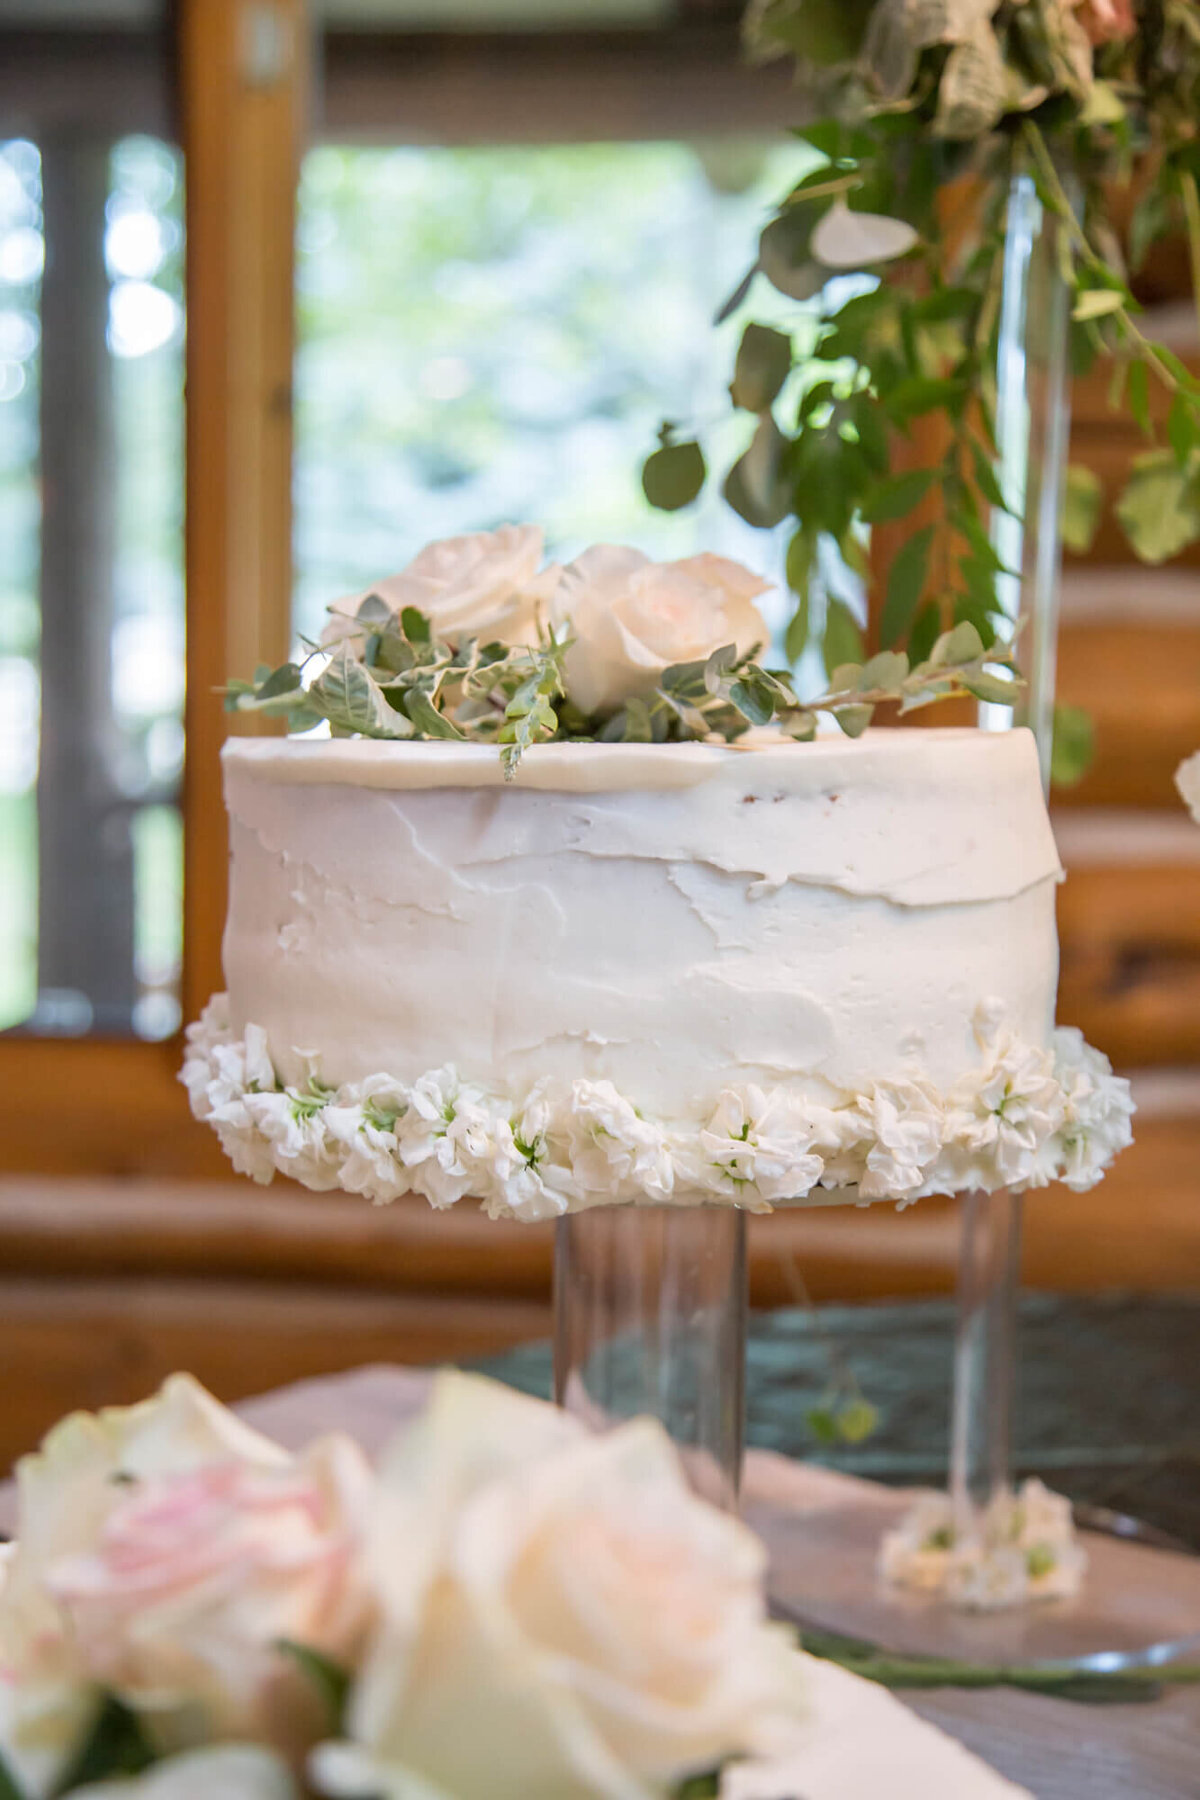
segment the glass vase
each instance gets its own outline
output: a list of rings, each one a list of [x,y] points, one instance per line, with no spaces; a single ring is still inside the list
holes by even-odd
[[[1061,272],[1058,237],[1062,222],[1045,212],[1030,175],[1015,176],[1008,197],[996,371],[995,429],[998,479],[1011,512],[995,511],[990,535],[1005,572],[996,576],[996,597],[1017,635],[1017,662],[1026,685],[1019,708],[980,704],[979,725],[994,731],[1028,724],[1036,739],[1044,789],[1048,795],[1052,752],[1061,570],[1061,515],[1069,432],[1067,366],[1069,294]],[[991,1195],[967,1194],[962,1199],[950,1449],[950,1488],[958,1537],[978,1534],[984,1508],[1011,1489],[1011,1446],[1022,1218],[1022,1198],[1005,1190]]]
[[[744,1436],[744,1379],[747,1295],[745,1215],[729,1205],[606,1205],[563,1217],[557,1227],[554,1279],[554,1381],[557,1402],[597,1429],[640,1414],[660,1420],[678,1447],[692,1485],[708,1499],[730,1510],[737,1506]]]

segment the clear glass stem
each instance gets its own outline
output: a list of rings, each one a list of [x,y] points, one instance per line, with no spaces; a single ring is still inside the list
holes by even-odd
[[[958,1538],[973,1534],[981,1510],[1010,1482],[1012,1401],[1015,1366],[1016,1297],[1018,1292],[1021,1226],[1021,1198],[1002,1190],[989,1195],[977,1192],[964,1195],[961,1204],[961,1238],[950,1462],[950,1489]]]
[[[601,1206],[560,1219],[557,1229],[554,1286],[554,1367],[556,1400],[597,1429],[643,1413],[659,1419],[680,1449],[693,1487],[729,1510],[736,1508],[744,1439],[744,1380],[747,1294],[745,1214],[725,1205]]]
[[[1009,574],[997,576],[997,597],[1009,618],[1023,620],[1017,659],[1027,684],[1021,716],[991,705],[980,706],[980,727],[997,730],[1028,723],[1036,738],[1044,788],[1049,789],[1053,728],[1061,556],[1060,522],[1069,426],[1066,368],[1068,295],[1057,257],[1057,222],[1045,216],[1031,177],[1018,174],[1010,187],[997,360],[996,429],[999,479],[1014,512],[994,515],[992,533],[994,545]],[[1003,1190],[993,1195],[969,1194],[962,1201],[950,1458],[950,1487],[959,1533],[977,1531],[980,1507],[1011,1484],[1011,1449],[1021,1231],[1021,1199]]]

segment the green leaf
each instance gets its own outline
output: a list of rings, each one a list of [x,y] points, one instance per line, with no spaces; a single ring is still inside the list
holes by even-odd
[[[793,664],[800,659],[808,645],[810,633],[810,607],[807,592],[799,597],[796,608],[786,628],[784,640],[784,651],[789,662]]]
[[[836,1415],[838,1434],[842,1441],[849,1444],[857,1444],[863,1442],[873,1434],[877,1427],[879,1419],[878,1409],[861,1395],[844,1403]]]
[[[968,391],[965,382],[959,379],[912,376],[901,380],[887,395],[885,403],[889,418],[898,426],[903,426],[915,418],[936,411],[946,410],[956,417]]]
[[[1168,416],[1167,432],[1169,444],[1180,467],[1185,467],[1191,454],[1200,444],[1200,434],[1196,407],[1183,393],[1175,393]]]
[[[328,1736],[340,1737],[344,1732],[345,1714],[351,1683],[350,1672],[323,1654],[304,1644],[287,1639],[278,1639],[274,1648],[294,1663],[309,1681],[326,1709]]]
[[[1072,318],[1077,322],[1084,322],[1108,316],[1122,309],[1126,302],[1125,294],[1116,288],[1098,287],[1084,290],[1080,293],[1072,310]]]
[[[861,509],[862,519],[871,524],[895,521],[906,516],[926,497],[938,473],[932,468],[905,472],[888,478],[872,489]]]
[[[419,734],[427,738],[465,741],[465,734],[443,713],[436,707],[427,693],[419,688],[412,688],[404,695],[404,710]]]
[[[299,666],[292,662],[287,662],[274,670],[257,689],[257,700],[262,701],[293,692],[301,687],[302,672]]]
[[[859,686],[864,691],[875,689],[889,689],[897,687],[909,674],[909,663],[907,655],[902,652],[888,649],[877,653],[863,665],[859,679]]]
[[[374,629],[384,626],[395,618],[393,610],[381,596],[375,593],[368,593],[361,602],[355,614],[356,623]],[[330,608],[330,612],[334,613],[336,609]]]
[[[941,629],[941,609],[936,600],[930,600],[923,606],[916,619],[909,637],[908,652],[910,662],[914,667],[923,662],[929,657]]]
[[[135,1714],[112,1695],[104,1694],[101,1699],[86,1739],[69,1763],[54,1792],[56,1797],[66,1795],[76,1788],[115,1777],[140,1774],[157,1760],[155,1750]]]
[[[1066,469],[1062,500],[1061,531],[1064,547],[1077,554],[1084,554],[1090,549],[1100,522],[1103,506],[1104,490],[1100,480],[1091,469],[1073,463]]]
[[[906,638],[924,590],[933,535],[933,525],[928,525],[913,533],[900,548],[892,561],[880,622],[880,640],[886,646],[894,646]]]
[[[726,679],[737,663],[738,655],[736,645],[731,643],[718,647],[711,652],[704,664],[704,679],[707,692],[714,697],[719,694]]]
[[[668,511],[678,510],[694,501],[702,489],[706,476],[705,460],[699,444],[693,440],[664,446],[655,451],[647,458],[642,470],[642,484],[645,495],[650,504],[659,510]]]
[[[847,737],[854,739],[862,735],[870,724],[875,709],[870,705],[853,705],[833,708],[833,715],[836,723]]]
[[[673,1791],[673,1800],[714,1800],[720,1790],[721,1772],[719,1768],[689,1776]]]
[[[977,441],[971,439],[971,449],[974,463],[976,483],[988,504],[1004,511],[1011,511],[1006,502],[992,461]]]
[[[821,269],[808,254],[811,220],[806,215],[811,209],[792,208],[769,223],[759,237],[759,267],[773,287],[790,299],[802,301],[817,295],[828,279],[828,272]]]
[[[738,350],[730,393],[734,406],[755,413],[765,412],[777,396],[791,368],[792,350],[790,338],[771,328],[751,323],[744,330]]]
[[[1095,736],[1092,718],[1085,709],[1059,704],[1054,708],[1051,762],[1051,781],[1055,786],[1068,788],[1077,784],[1087,772],[1094,758]]]
[[[809,1409],[804,1415],[804,1420],[809,1430],[818,1443],[830,1446],[836,1445],[840,1439],[836,1417],[832,1409],[826,1406]]]
[[[748,296],[759,268],[756,263],[746,274],[737,286],[722,304],[714,316],[713,324],[719,326],[737,311]]]
[[[1141,560],[1155,565],[1174,556],[1200,536],[1200,515],[1195,484],[1186,471],[1180,469],[1171,450],[1155,450],[1136,459],[1130,479],[1114,509],[1135,552]]]
[[[987,703],[1013,705],[1019,696],[1022,684],[1013,677],[1002,677],[983,669],[963,675],[963,686],[976,698]]]
[[[863,656],[863,644],[861,631],[847,604],[831,596],[826,602],[826,616],[822,644],[822,652],[826,670],[831,672],[846,663],[860,664]]]
[[[433,635],[430,620],[415,606],[406,606],[401,613],[400,621],[403,632],[408,641],[415,646],[423,646],[431,644]]]
[[[729,689],[729,700],[753,725],[762,726],[768,724],[775,712],[775,695],[763,680],[757,679],[748,671],[742,678],[731,682]]]
[[[1137,361],[1130,368],[1128,382],[1128,402],[1130,413],[1146,437],[1150,437],[1153,433],[1149,407],[1149,372],[1145,362]]]
[[[26,1800],[25,1796],[12,1775],[4,1759],[0,1756],[0,1800]]]
[[[309,701],[336,730],[378,738],[407,738],[412,736],[412,724],[391,708],[379,685],[365,668],[344,649],[339,655],[335,656],[308,690]]]
[[[733,509],[751,525],[760,528],[770,528],[780,523],[790,510],[791,498],[787,483],[782,479],[781,464],[785,442],[772,416],[768,413],[762,416],[750,445],[729,471],[723,487],[724,496]]]

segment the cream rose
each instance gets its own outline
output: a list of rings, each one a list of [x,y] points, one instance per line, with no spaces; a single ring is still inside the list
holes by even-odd
[[[327,1438],[296,1458],[239,1422],[188,1376],[178,1375],[141,1406],[74,1415],[52,1430],[39,1452],[18,1464],[19,1537],[0,1601],[0,1669],[9,1680],[10,1738],[18,1753],[58,1718],[73,1719],[78,1742],[80,1701],[102,1685],[139,1713],[163,1748],[245,1735],[296,1751],[319,1729],[310,1682],[276,1644],[290,1638],[337,1657],[348,1652],[362,1636],[370,1609],[357,1552],[373,1479],[362,1454],[348,1438]]]
[[[1197,752],[1183,762],[1175,773],[1175,785],[1180,795],[1189,809],[1194,820],[1200,824],[1200,752]]]
[[[354,622],[360,606],[371,594],[380,597],[398,616],[406,606],[416,607],[430,619],[435,635],[454,645],[467,636],[521,646],[537,643],[539,618],[546,615],[561,572],[555,564],[542,570],[543,533],[540,527],[509,525],[489,533],[480,533],[436,541],[423,549],[401,573],[380,580],[361,593],[338,600],[329,609],[332,616],[320,639],[326,648],[363,632]]]
[[[349,1743],[320,1746],[309,1765],[318,1790],[330,1795],[438,1800],[653,1800],[690,1771],[709,1768],[730,1754],[769,1747],[797,1713],[797,1657],[763,1615],[763,1549],[750,1531],[692,1494],[662,1428],[644,1419],[595,1438],[547,1407],[486,1384],[446,1375],[426,1423],[383,1465],[376,1570],[386,1616],[362,1666],[349,1716]]]
[[[252,1746],[230,1745],[183,1754],[154,1766],[143,1775],[131,1779],[108,1781],[73,1790],[71,1800],[296,1800],[296,1788],[286,1767],[268,1752]]]
[[[568,694],[584,714],[611,714],[629,698],[649,695],[668,665],[703,658],[727,642],[744,651],[770,636],[754,602],[770,585],[729,559],[707,553],[670,563],[655,563],[635,549],[603,545],[590,548],[564,570],[553,602],[556,618],[568,621],[575,637],[564,663]]]

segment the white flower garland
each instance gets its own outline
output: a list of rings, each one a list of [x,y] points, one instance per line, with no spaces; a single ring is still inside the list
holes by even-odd
[[[1003,1034],[995,1018],[981,1018],[978,1031],[985,1060],[943,1095],[916,1079],[885,1080],[838,1106],[820,1106],[787,1087],[726,1089],[706,1123],[659,1122],[646,1118],[609,1081],[541,1082],[519,1102],[461,1079],[452,1067],[431,1071],[410,1085],[383,1074],[331,1089],[311,1069],[305,1087],[284,1087],[272,1066],[263,1029],[250,1023],[239,1042],[230,1027],[227,995],[217,995],[189,1030],[182,1079],[196,1117],[212,1125],[236,1169],[265,1184],[278,1171],[316,1190],[341,1188],[382,1204],[416,1191],[440,1209],[475,1195],[490,1216],[538,1220],[597,1205],[629,1202],[724,1203],[763,1213],[781,1204],[820,1203],[821,1190],[846,1190],[854,1201],[892,1200],[902,1205],[934,1193],[1043,1186],[1056,1179],[1079,1191],[1096,1184],[1117,1152],[1132,1141],[1130,1087],[1073,1027],[1056,1029],[1050,1051]]]

